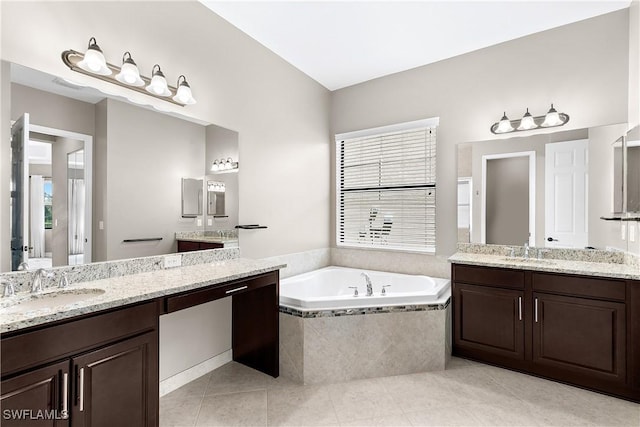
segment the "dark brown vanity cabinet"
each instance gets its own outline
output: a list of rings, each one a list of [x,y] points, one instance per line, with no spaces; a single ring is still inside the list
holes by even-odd
[[[2,377],[0,403],[2,407],[2,425],[13,426],[41,425],[54,426],[105,426],[124,425],[134,427],[156,426],[158,422],[158,339],[157,335],[158,303],[152,302],[140,305],[121,308],[110,312],[82,317],[30,329],[2,335]],[[28,419],[41,417],[37,422]],[[42,416],[50,419],[42,422]]]
[[[208,242],[193,241],[181,240],[177,240],[177,252],[185,252],[203,250],[224,248],[224,243]]]
[[[638,351],[633,349],[639,345],[637,297],[631,298],[637,291],[630,291],[638,283],[622,280],[454,264],[452,269],[454,324],[454,354],[582,386],[640,401],[639,381],[633,377],[638,375]]]

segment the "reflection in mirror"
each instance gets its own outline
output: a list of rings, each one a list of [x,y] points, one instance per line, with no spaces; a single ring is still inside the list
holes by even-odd
[[[612,144],[613,156],[613,214],[619,214],[625,212],[624,200],[625,196],[624,195],[625,191],[624,186],[625,177],[626,171],[625,173],[624,137],[620,137]]]
[[[195,218],[202,215],[203,191],[203,179],[182,178],[182,218]]]
[[[526,242],[533,246],[585,248],[588,244],[588,200],[586,182],[589,171],[587,166],[589,129],[580,129],[521,137],[464,143],[458,145],[458,242],[522,245]]]
[[[640,127],[636,126],[628,132],[625,140],[625,144],[627,149],[627,154],[626,158],[627,162],[627,212],[632,213],[640,213]]]
[[[15,166],[12,182],[0,182],[12,190],[11,210],[1,218],[12,218],[12,251],[0,254],[2,270],[16,269],[24,261],[32,268],[66,265],[70,263],[102,261],[170,253],[177,251],[176,232],[197,232],[235,229],[238,211],[238,169],[225,187],[225,210],[228,218],[209,217],[201,204],[206,180],[227,181],[216,176],[208,177],[200,184],[200,208],[191,212],[196,218],[182,218],[180,177],[198,177],[210,174],[211,161],[216,158],[238,158],[238,133],[188,117],[179,117],[174,113],[161,113],[148,106],[132,105],[123,98],[105,94],[89,87],[80,87],[61,78],[11,63],[11,72],[2,76],[11,80],[11,117],[13,124],[13,153],[2,153],[24,162],[12,161]],[[27,158],[29,151],[38,155],[38,149],[28,150],[32,140],[52,149],[50,165]],[[42,209],[31,199],[29,192],[32,187]],[[30,181],[29,176],[42,176],[42,187],[38,178]],[[21,135],[27,146],[18,144]],[[83,177],[73,175],[82,169]],[[84,200],[80,194],[84,186]],[[84,203],[84,217],[80,214]],[[82,155],[83,163],[77,158]]]
[[[225,183],[216,181],[207,181],[207,214],[214,217],[225,217]]]

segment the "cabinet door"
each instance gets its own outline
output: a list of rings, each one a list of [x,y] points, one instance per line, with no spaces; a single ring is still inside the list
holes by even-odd
[[[151,332],[86,354],[72,359],[76,384],[72,418],[74,426],[109,427],[116,426],[139,427],[157,425],[157,411],[158,385],[153,371],[157,371],[157,353],[153,350],[157,345],[157,333]]]
[[[581,383],[585,381],[602,380],[609,382],[625,382],[625,305],[620,303],[573,297],[560,296],[534,292],[533,353],[533,360],[540,373],[547,374],[543,369],[547,369],[549,373],[560,379]]]
[[[500,361],[512,359],[517,360],[524,360],[524,328],[523,295],[522,291],[455,283],[453,288],[454,304],[454,349],[457,354],[488,359],[486,356],[495,355]]]
[[[184,252],[195,251],[200,250],[200,243],[198,242],[186,241],[178,240],[177,245],[177,251],[180,252]]]
[[[68,412],[70,379],[69,374],[69,360],[42,368],[33,370],[24,374],[2,381],[1,386],[2,393],[0,397],[0,405],[2,409],[1,426],[53,426],[57,427],[68,426]]]

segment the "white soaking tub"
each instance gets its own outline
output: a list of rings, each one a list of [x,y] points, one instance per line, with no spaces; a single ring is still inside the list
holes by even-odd
[[[335,310],[355,308],[445,304],[450,296],[450,280],[418,275],[410,275],[332,266],[280,280],[280,305],[289,308],[302,311]],[[373,295],[367,296],[366,280],[363,273],[370,278],[373,290]],[[353,287],[357,287],[358,295],[356,297]],[[385,295],[381,294],[384,285]]]

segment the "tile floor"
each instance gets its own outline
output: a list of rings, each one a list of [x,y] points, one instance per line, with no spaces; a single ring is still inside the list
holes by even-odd
[[[303,386],[283,378],[275,379],[239,364],[232,362],[192,382],[160,399],[160,426],[438,426],[640,426],[640,405],[626,401],[514,372],[453,357],[447,370],[442,371],[354,381],[327,385]]]

